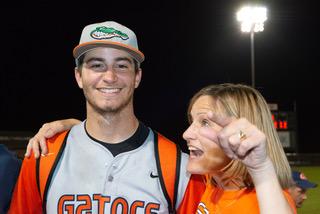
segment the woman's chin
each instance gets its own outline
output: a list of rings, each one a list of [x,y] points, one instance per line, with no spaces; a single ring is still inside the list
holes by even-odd
[[[194,162],[189,162],[187,166],[187,171],[192,174],[202,174],[202,175],[207,173],[200,164],[192,163]]]

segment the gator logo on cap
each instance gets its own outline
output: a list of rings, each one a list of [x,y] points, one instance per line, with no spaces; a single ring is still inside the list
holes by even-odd
[[[122,39],[122,40],[126,40],[129,39],[129,36],[126,34],[122,32],[111,27],[107,27],[103,26],[102,27],[98,27],[90,33],[91,37],[98,40],[106,39],[110,39],[114,37],[118,37]]]

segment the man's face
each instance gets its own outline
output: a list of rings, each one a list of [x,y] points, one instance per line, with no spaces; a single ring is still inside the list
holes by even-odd
[[[297,186],[292,186],[294,187],[289,188],[289,191],[291,195],[295,202],[297,208],[300,208],[301,207],[303,202],[307,199],[306,191],[308,190],[304,189],[303,189]]]
[[[132,104],[134,89],[138,87],[141,79],[141,70],[136,72],[135,69],[133,58],[125,51],[113,48],[101,47],[92,50],[85,54],[81,71],[76,68],[75,74],[77,82],[80,88],[82,88],[87,101],[87,107],[88,111],[93,110],[102,113],[115,113],[127,108],[131,108]]]

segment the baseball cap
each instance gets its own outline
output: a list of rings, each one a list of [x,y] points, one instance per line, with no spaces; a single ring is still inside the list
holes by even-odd
[[[100,47],[111,47],[121,49],[127,51],[134,58],[140,63],[144,61],[144,54],[139,50],[138,45],[137,38],[134,32],[128,28],[114,21],[106,21],[104,22],[91,24],[86,26],[83,28],[79,44],[73,50],[73,55],[77,62],[80,56],[89,51],[95,48]]]
[[[293,171],[292,174],[293,179],[297,186],[300,186],[298,187],[305,189],[314,188],[318,185],[317,184],[310,182],[304,174],[304,173],[297,171]]]

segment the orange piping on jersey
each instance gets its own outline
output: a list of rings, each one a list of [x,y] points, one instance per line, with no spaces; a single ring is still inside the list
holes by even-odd
[[[40,160],[39,173],[39,181],[41,196],[42,201],[44,198],[44,194],[46,185],[53,165],[56,159],[58,153],[67,133],[67,131],[64,132],[51,138],[47,140],[48,152],[49,150],[48,155],[45,156],[41,156]]]
[[[170,141],[160,134],[158,134],[158,138],[159,146],[158,144],[159,154],[160,164],[162,172],[162,177],[163,177],[166,189],[171,201],[172,206],[173,205],[175,204],[174,199],[175,195],[174,190],[175,192],[175,184],[177,181],[175,180],[176,176],[176,172],[177,162],[176,158],[171,158],[177,156],[177,149],[175,144]]]

